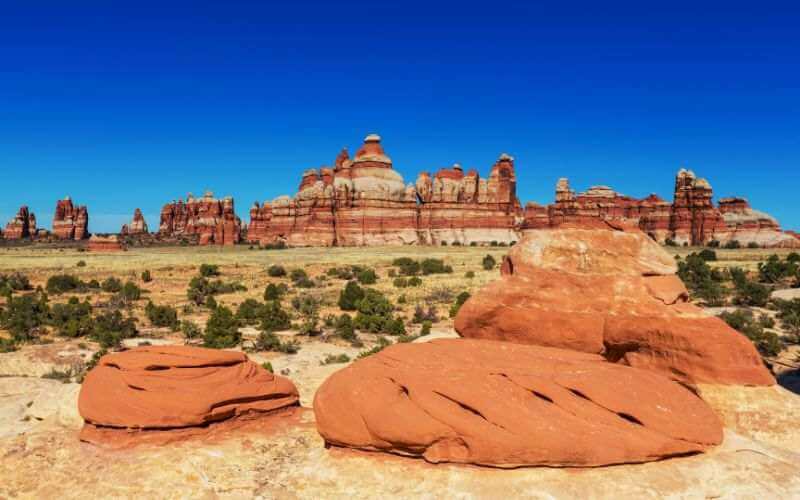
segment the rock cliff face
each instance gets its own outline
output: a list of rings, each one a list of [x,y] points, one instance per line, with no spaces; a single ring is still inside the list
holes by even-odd
[[[488,179],[481,179],[474,169],[465,175],[459,166],[440,170],[433,178],[427,173],[420,174],[415,185],[406,185],[382,147],[380,137],[373,134],[366,137],[363,144],[352,158],[345,148],[339,153],[332,168],[311,169],[305,172],[295,197],[282,196],[272,201],[253,205],[248,235],[250,241],[264,244],[282,241],[292,246],[367,246],[376,245],[462,243],[500,241],[508,242],[518,240],[517,227],[522,218],[522,211],[516,195],[516,180],[512,158],[504,154],[495,164]]]
[[[124,249],[118,235],[110,235],[102,236],[94,234],[89,238],[88,249],[91,252],[112,252],[123,251]]]
[[[562,178],[557,183],[554,203],[546,207],[533,203],[526,204],[521,231],[558,227],[564,224],[587,225],[599,220],[622,221],[636,225],[652,238],[661,243],[672,241],[679,245],[706,245],[713,241],[723,244],[735,240],[744,245],[752,243],[770,247],[798,247],[796,239],[780,229],[778,222],[769,215],[752,209],[744,198],[722,198],[716,208],[713,202],[713,191],[708,181],[697,177],[692,171],[681,169],[676,176],[673,202],[669,203],[654,194],[642,199],[638,199],[622,195],[605,186],[594,186],[582,193],[575,193],[570,187],[568,179]]]
[[[81,240],[89,237],[88,225],[89,221],[89,216],[87,206],[75,206],[70,198],[66,198],[57,202],[56,208],[52,224],[53,228],[53,235],[57,238],[62,239]]]
[[[136,207],[131,223],[123,225],[121,229],[120,234],[124,236],[131,236],[149,234],[149,232],[147,224],[140,209]]]
[[[37,231],[36,224],[36,218],[34,214],[30,212],[27,206],[21,206],[16,216],[8,222],[3,233],[2,233],[6,240],[16,240],[35,237]]]
[[[489,179],[481,179],[477,171],[472,169],[465,175],[460,165],[440,170],[432,177],[426,172],[421,173],[416,182],[416,189],[419,202],[419,227],[420,243],[436,244],[447,243],[469,244],[495,241],[509,243],[518,239],[517,228],[522,212],[516,193],[516,179],[513,160],[508,154],[503,154],[492,167]]]
[[[185,202],[181,200],[167,204],[162,208],[159,227],[159,236],[169,238],[195,235],[199,236],[199,244],[204,245],[214,244],[221,245],[232,245],[239,242],[241,238],[241,221],[236,215],[234,209],[234,201],[230,196],[220,200],[214,198],[212,192],[208,192],[201,198],[197,199],[190,194]]]

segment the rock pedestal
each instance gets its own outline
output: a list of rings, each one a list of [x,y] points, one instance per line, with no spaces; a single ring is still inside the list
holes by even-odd
[[[235,215],[233,198],[229,197],[219,200],[213,197],[213,193],[208,192],[201,198],[195,198],[190,194],[185,202],[181,200],[167,204],[162,208],[159,227],[159,236],[170,238],[195,235],[199,237],[199,245],[232,245],[238,243],[241,238],[241,220]]]
[[[89,221],[89,216],[87,206],[75,206],[70,198],[66,198],[57,202],[56,208],[52,224],[53,228],[53,234],[56,238],[68,240],[82,240],[89,237],[88,225]]]
[[[21,206],[15,217],[6,224],[5,231],[2,233],[5,239],[12,240],[26,239],[35,237],[37,231],[36,222],[36,218],[34,214],[30,212],[27,206]]]

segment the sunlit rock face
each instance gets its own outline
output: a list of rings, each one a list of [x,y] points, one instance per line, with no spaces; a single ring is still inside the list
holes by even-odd
[[[214,244],[221,245],[232,245],[239,242],[241,237],[241,220],[235,215],[233,198],[229,197],[219,200],[213,197],[213,193],[208,192],[201,198],[195,198],[190,194],[185,202],[180,200],[169,203],[162,208],[159,227],[159,235],[163,237],[176,237],[194,235],[199,237],[199,244],[204,245]]]
[[[53,228],[53,234],[56,238],[68,240],[82,240],[89,237],[88,225],[89,223],[89,216],[87,206],[76,206],[68,196],[66,198],[57,202],[54,216],[52,224]]]
[[[124,224],[121,229],[120,234],[124,236],[133,236],[149,234],[148,226],[140,209],[136,208],[132,219],[129,224]]]
[[[15,217],[8,222],[2,234],[5,239],[12,240],[16,240],[30,238],[35,236],[37,231],[36,222],[36,218],[34,214],[30,212],[27,206],[21,206]]]

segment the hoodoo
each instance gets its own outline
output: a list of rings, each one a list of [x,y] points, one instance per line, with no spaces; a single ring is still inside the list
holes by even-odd
[[[121,229],[120,234],[124,236],[132,236],[149,234],[148,226],[140,209],[136,207],[132,220],[129,224],[124,224]]]
[[[206,192],[202,198],[194,198],[190,193],[186,201],[180,200],[164,205],[161,212],[158,236],[170,238],[189,236],[197,237],[200,244],[232,245],[239,242],[241,238],[241,221],[235,214],[233,197],[229,197],[219,200],[215,198],[211,192]]]
[[[27,206],[21,206],[16,216],[7,223],[3,235],[7,240],[17,240],[35,237],[37,231],[36,222],[36,218],[34,214],[30,212]]]
[[[75,206],[69,196],[62,200],[58,200],[52,224],[54,237],[67,240],[82,240],[89,237],[89,229],[88,231],[89,217],[87,206]]]

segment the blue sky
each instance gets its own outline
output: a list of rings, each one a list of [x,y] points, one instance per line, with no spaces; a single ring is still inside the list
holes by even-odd
[[[32,207],[43,226],[49,227],[56,200],[66,195],[89,207],[92,231],[117,231],[138,205],[154,228],[161,205],[189,192],[233,195],[244,221],[251,202],[294,193],[304,169],[331,163],[342,145],[354,151],[367,132],[381,133],[385,148],[408,183],[420,172],[459,163],[485,174],[501,151],[515,155],[520,199],[550,203],[557,178],[567,176],[577,190],[602,183],[635,197],[655,192],[670,200],[675,171],[684,164],[710,180],[717,196],[744,195],[755,207],[775,214],[786,228],[800,228],[800,29],[800,5],[768,2],[570,3],[501,2],[472,5],[465,2],[269,2],[265,1],[187,2],[49,2],[34,0],[4,3],[0,26],[0,213],[3,223],[24,203]]]

